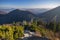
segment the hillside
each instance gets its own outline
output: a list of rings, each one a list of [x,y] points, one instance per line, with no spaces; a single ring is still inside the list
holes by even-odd
[[[56,22],[60,22],[60,6],[58,7],[57,7],[53,9],[46,12],[39,15],[37,15],[45,21],[50,22],[56,20]]]
[[[16,9],[12,11],[7,14],[6,14],[2,16],[1,14],[0,20],[0,24],[9,23],[21,21],[27,20],[25,21],[31,21],[31,19],[39,18],[36,16],[36,15],[28,11],[18,10],[20,9]]]

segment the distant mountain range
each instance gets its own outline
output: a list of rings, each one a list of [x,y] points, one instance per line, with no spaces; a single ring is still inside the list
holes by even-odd
[[[22,10],[29,11],[35,14],[37,14],[45,12],[49,10],[49,9],[37,8],[34,9],[34,8],[29,9],[23,8],[19,10]],[[15,8],[11,8],[9,9],[5,8],[4,10],[4,8],[0,8],[0,11],[4,11],[8,13],[11,11],[15,10]]]
[[[49,22],[54,22],[52,21],[60,22],[60,6],[58,7],[57,7],[53,9],[43,13],[38,15],[42,20]]]
[[[6,12],[2,11],[0,11],[0,14],[6,14]]]
[[[40,8],[36,8],[34,9],[26,9],[26,10],[31,12],[35,14],[38,14],[43,13],[51,9],[46,9],[42,8],[38,9]]]
[[[18,10],[20,9],[16,9],[12,11],[7,14],[3,14],[5,15],[1,14],[0,17],[0,24],[9,23],[21,21],[27,20],[25,21],[31,21],[31,19],[39,18],[36,16],[36,15],[28,11]]]
[[[0,8],[0,11],[3,11],[8,13],[9,12],[15,10],[14,8],[8,8],[10,9],[6,8]]]
[[[9,13],[5,14],[5,12],[4,11],[0,11],[0,24],[8,23],[19,22],[17,21],[22,21],[26,20],[27,21],[31,21],[31,19],[34,19],[39,20],[40,19],[46,22],[54,22],[52,21],[60,22],[60,6],[58,7],[57,7],[53,9],[43,13],[37,14],[33,14],[35,13],[28,10],[23,10],[15,9],[10,11]]]

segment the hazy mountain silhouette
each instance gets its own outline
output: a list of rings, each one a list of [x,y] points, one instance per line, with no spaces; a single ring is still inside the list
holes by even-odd
[[[50,9],[42,8],[20,8],[20,10],[30,11],[31,12],[35,14],[38,14],[43,13],[49,10]],[[15,10],[15,8],[0,8],[1,11],[4,11],[8,13],[13,10]]]
[[[0,14],[6,14],[6,12],[2,11],[0,11]]]
[[[9,13],[4,15],[0,15],[1,16],[0,19],[0,24],[9,23],[21,21],[25,21],[23,20],[29,21],[34,18],[37,18],[37,16],[32,13],[28,11],[24,11],[17,9],[14,10]]]
[[[26,9],[26,10],[31,12],[35,14],[38,14],[43,13],[49,10],[50,9],[38,8],[35,8],[31,9]]]
[[[39,15],[37,15],[45,21],[50,22],[56,20],[56,22],[60,22],[60,6],[58,7],[57,7],[53,9],[46,12]]]
[[[0,8],[0,11],[3,11],[9,13],[11,11],[16,9],[14,8]]]

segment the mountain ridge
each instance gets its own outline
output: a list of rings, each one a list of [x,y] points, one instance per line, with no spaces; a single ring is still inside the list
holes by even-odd
[[[34,14],[28,11],[18,10],[20,9],[16,9],[12,11],[5,15],[0,17],[0,24],[9,23],[10,23],[21,21],[25,21],[23,20],[27,21],[31,21],[31,19],[34,19],[38,17]]]
[[[60,21],[60,6],[58,7],[57,7],[53,9],[46,12],[39,15],[38,16],[43,19],[43,20],[48,22],[52,20],[54,16],[58,15],[57,16],[56,19],[53,20],[57,20],[55,21],[60,22],[59,19]]]

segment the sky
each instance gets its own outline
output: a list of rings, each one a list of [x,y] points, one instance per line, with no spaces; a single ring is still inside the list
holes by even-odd
[[[0,8],[54,8],[58,6],[60,6],[60,0],[0,0]]]

